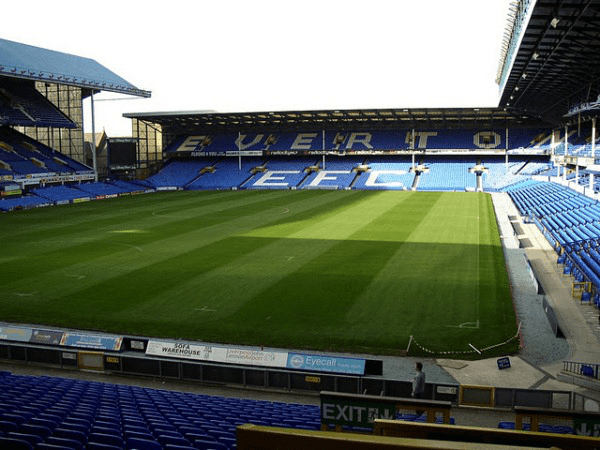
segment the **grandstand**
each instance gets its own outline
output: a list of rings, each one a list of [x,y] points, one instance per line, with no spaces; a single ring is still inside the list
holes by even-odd
[[[275,199],[282,190],[456,192],[485,192],[509,197],[517,209],[522,226],[533,224],[555,251],[555,261],[578,303],[596,315],[600,309],[600,166],[595,152],[600,144],[596,123],[600,110],[600,50],[600,0],[565,1],[516,0],[511,5],[498,73],[500,100],[497,108],[386,109],[223,113],[212,112],[130,113],[136,145],[145,146],[135,162],[136,179],[99,179],[95,163],[88,166],[82,152],[62,152],[63,147],[35,137],[31,129],[80,130],[84,124],[53,102],[47,86],[75,88],[81,100],[104,90],[141,97],[150,95],[92,60],[0,39],[0,211],[16,215],[19,210],[87,202],[158,191],[269,191]],[[56,377],[19,376],[0,371],[0,445],[9,448],[136,449],[236,449],[235,427],[244,423],[316,431],[323,426],[318,407],[187,394],[95,382],[82,382]],[[183,362],[172,354],[151,354],[149,336],[126,336],[127,346],[120,347],[122,338],[83,331],[81,341],[69,348],[69,333],[61,329],[42,330],[22,327],[8,325],[0,336],[0,358],[13,361],[209,383],[314,392],[322,386],[358,395],[372,388],[383,396],[408,394],[407,385],[396,385],[375,368],[381,360],[367,360],[368,370],[346,377],[293,366],[306,355],[298,353],[270,372],[262,359],[249,369],[224,359],[216,362],[211,357],[223,348],[211,343],[204,346],[203,363]],[[571,361],[573,382],[598,391],[600,380],[598,361]],[[493,406],[513,406],[519,401],[538,407],[542,395],[532,387],[521,398],[514,390],[499,396]],[[439,384],[428,388],[432,396],[446,396],[457,408],[464,401],[454,385]],[[227,353],[277,360],[277,351],[267,351],[228,347]],[[568,426],[548,424],[543,432],[576,434],[580,424],[575,418]],[[144,214],[167,221],[172,219],[149,205]],[[0,291],[12,281],[10,269],[0,276]],[[170,274],[175,283],[198,266]],[[219,202],[195,192],[173,194],[198,196],[198,202]],[[359,260],[361,246],[371,235],[352,242]],[[278,216],[290,213],[287,203],[276,203]],[[107,242],[143,253],[135,243]],[[291,228],[297,225],[289,215],[276,224]],[[258,235],[262,243],[280,239],[280,235]],[[248,258],[247,265],[258,264],[241,250],[233,259]],[[207,223],[219,225],[215,218],[223,210],[215,209]],[[20,302],[38,292],[17,292]],[[142,233],[140,227],[107,232]],[[149,140],[150,130],[159,130],[160,139]],[[186,220],[198,224],[207,218],[200,215]],[[211,242],[216,256],[222,251],[218,242]],[[344,241],[338,235],[321,241]],[[18,256],[1,256],[7,264]],[[106,348],[106,342],[119,342],[115,348]],[[468,357],[482,352],[474,347]],[[401,414],[416,420],[419,414]],[[470,321],[456,327],[469,329]],[[112,268],[108,256],[104,269]],[[200,312],[214,311],[207,305]],[[50,341],[60,334],[60,343]],[[350,431],[366,432],[359,426]]]

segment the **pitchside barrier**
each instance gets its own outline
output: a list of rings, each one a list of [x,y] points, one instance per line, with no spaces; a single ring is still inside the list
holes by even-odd
[[[0,335],[0,359],[14,363],[77,370],[91,370],[137,377],[149,377],[215,385],[311,394],[317,395],[323,391],[357,395],[362,394],[384,397],[409,398],[412,388],[411,382],[383,378],[381,361],[366,361],[364,375],[319,372],[308,370],[306,365],[300,365],[299,369],[263,367],[259,364],[249,365],[225,364],[148,355],[146,351],[147,339],[124,337],[101,337],[72,333],[57,335],[53,332],[36,332],[23,334],[20,330],[12,330],[18,332],[19,341],[15,339],[16,333],[9,339],[4,335]],[[488,407],[513,408],[517,406],[577,410],[599,410],[600,401],[572,391],[559,391],[471,386],[439,383],[426,383],[425,398],[433,400],[450,402],[454,405],[478,404]]]
[[[442,441],[431,441],[419,439],[344,433],[334,433],[327,431],[316,431],[267,427],[248,424],[237,427],[237,450],[278,450],[282,449],[291,450],[389,450],[424,450],[433,449],[456,450],[490,450],[539,449],[540,447],[501,445],[482,443]]]
[[[380,436],[399,437],[426,440],[434,440],[508,445],[515,446],[529,446],[545,448],[554,447],[563,450],[595,450],[600,444],[597,437],[581,436],[533,431],[521,431],[480,427],[463,426],[402,421],[395,421],[376,419],[374,426],[374,434]]]

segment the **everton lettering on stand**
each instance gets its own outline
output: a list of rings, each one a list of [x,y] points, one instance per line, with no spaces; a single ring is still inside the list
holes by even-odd
[[[496,129],[494,130],[384,130],[362,131],[326,131],[274,133],[265,133],[198,135],[182,136],[167,148],[166,152],[174,152],[191,153],[195,155],[220,155],[235,152],[239,155],[250,154],[259,155],[263,152],[270,154],[282,154],[281,152],[295,152],[307,154],[314,154],[325,151],[340,154],[348,153],[383,154],[429,149],[449,149],[450,141],[455,148],[475,150],[506,149],[506,129]],[[514,135],[509,139],[511,148],[528,147],[533,131],[510,130]]]

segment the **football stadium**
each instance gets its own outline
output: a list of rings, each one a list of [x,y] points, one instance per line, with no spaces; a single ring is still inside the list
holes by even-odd
[[[413,449],[600,448],[600,165],[595,162],[600,140],[600,0],[516,0],[510,4],[496,80],[501,95],[497,107],[304,110],[223,113],[212,111],[129,112],[131,137],[110,137],[94,129],[94,96],[106,92],[144,99],[152,96],[93,59],[0,38],[0,447],[10,449],[150,449],[409,448]],[[415,394],[413,380],[416,362],[425,363],[425,392]],[[84,104],[91,104],[92,134],[84,134]]]

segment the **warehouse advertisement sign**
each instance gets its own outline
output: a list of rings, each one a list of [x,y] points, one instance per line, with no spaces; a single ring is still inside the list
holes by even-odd
[[[286,367],[288,356],[287,352],[266,351],[224,347],[218,346],[159,341],[149,341],[146,350],[146,355],[178,358],[221,363],[262,366],[284,368]]]
[[[307,370],[321,372],[340,373],[345,374],[364,375],[365,367],[365,360],[356,358],[335,357],[329,356],[291,353],[288,355],[287,368],[302,370]]]

